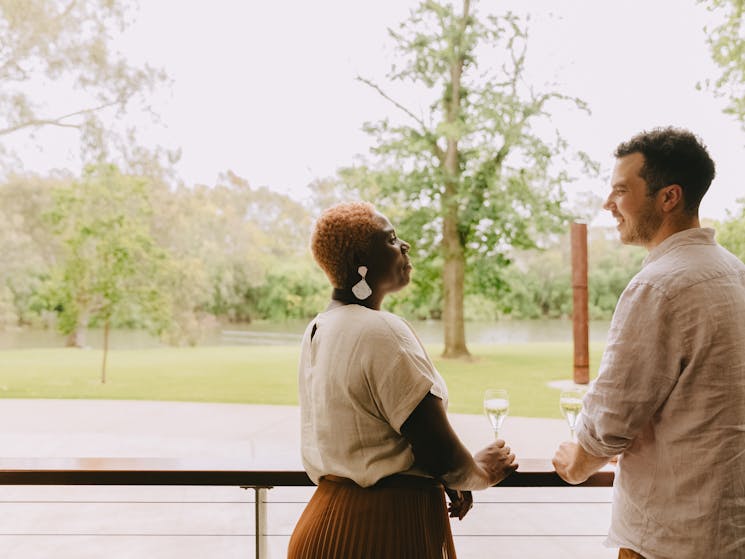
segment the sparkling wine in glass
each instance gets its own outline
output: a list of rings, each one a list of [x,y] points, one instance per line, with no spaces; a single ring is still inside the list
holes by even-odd
[[[498,438],[499,431],[509,410],[509,400],[507,391],[503,389],[487,389],[484,395],[484,411],[490,422],[495,435],[495,439]]]
[[[568,424],[570,431],[571,440],[576,442],[575,431],[576,423],[582,409],[582,400],[585,393],[584,389],[576,388],[575,389],[565,390],[560,393],[560,409]]]

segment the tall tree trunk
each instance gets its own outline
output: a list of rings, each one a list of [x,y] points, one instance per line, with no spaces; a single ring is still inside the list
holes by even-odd
[[[465,339],[464,298],[465,252],[458,225],[459,221],[458,193],[460,175],[458,137],[449,136],[447,140],[447,145],[443,163],[445,179],[445,192],[443,198],[443,253],[444,258],[443,275],[444,299],[443,317],[444,323],[444,347],[443,356],[451,358],[470,356]],[[445,107],[446,121],[450,124],[456,124],[461,117],[461,106],[460,102],[461,82],[464,61],[462,43],[469,16],[470,0],[464,0],[462,17],[459,35],[450,46],[453,51],[452,64],[450,70],[451,79],[449,97],[445,99]]]
[[[464,315],[464,284],[465,258],[462,244],[461,244],[457,228],[457,207],[453,210],[446,209],[443,225],[444,264],[443,269],[444,304],[443,312],[444,332],[444,346],[443,357],[454,358],[471,355],[466,347]]]
[[[81,312],[78,318],[75,328],[68,336],[66,343],[66,347],[71,347],[82,348],[86,347],[87,337],[87,329],[89,318],[87,312]]]
[[[110,322],[107,318],[104,328],[103,351],[102,372],[101,381],[104,385],[106,381],[106,371],[107,357],[109,342]]]

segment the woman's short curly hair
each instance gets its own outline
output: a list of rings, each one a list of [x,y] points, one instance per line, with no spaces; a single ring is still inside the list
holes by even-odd
[[[373,205],[367,202],[349,202],[335,205],[325,210],[317,220],[311,238],[311,249],[315,260],[328,277],[333,287],[341,289],[347,287],[346,283],[350,281],[355,265],[355,256],[367,252],[374,233],[379,226],[375,221],[376,211]]]

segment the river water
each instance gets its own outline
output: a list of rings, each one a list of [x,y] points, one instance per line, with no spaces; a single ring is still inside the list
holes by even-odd
[[[572,323],[568,320],[506,320],[495,322],[467,322],[466,335],[469,344],[504,344],[546,342],[572,342]],[[306,321],[289,321],[280,323],[258,322],[250,324],[225,324],[208,334],[200,345],[210,346],[221,345],[282,345],[299,343],[306,325]],[[64,347],[65,337],[51,330],[23,330],[0,331],[0,349],[39,348]],[[157,347],[163,345],[158,339],[144,332],[127,330],[113,330],[110,335],[110,349],[139,349]],[[443,334],[441,321],[412,321],[412,325],[425,343],[442,343]],[[609,324],[607,321],[592,321],[590,325],[590,342],[605,342]],[[88,334],[88,346],[99,349],[102,345],[102,331],[92,329]]]

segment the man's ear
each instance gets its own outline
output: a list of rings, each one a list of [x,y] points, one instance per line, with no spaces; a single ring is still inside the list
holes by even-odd
[[[661,203],[661,209],[666,212],[671,212],[677,208],[682,208],[684,204],[683,190],[681,186],[677,184],[673,184],[665,187],[660,191]]]

